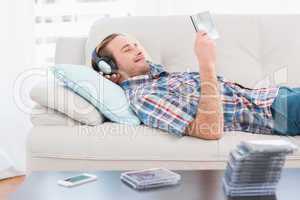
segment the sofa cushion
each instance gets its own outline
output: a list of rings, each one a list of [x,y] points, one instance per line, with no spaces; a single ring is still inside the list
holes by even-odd
[[[69,159],[106,160],[147,160],[180,161],[226,161],[231,150],[242,141],[252,140],[281,139],[292,141],[300,147],[300,136],[292,138],[288,137],[253,134],[244,132],[226,132],[222,139],[213,141],[199,139],[187,136],[180,138],[172,136],[165,132],[144,126],[132,126],[106,122],[100,125],[92,127],[86,126],[67,127],[65,126],[44,126],[34,127],[31,131],[29,138],[28,145],[32,157],[58,158]],[[295,153],[288,158],[293,159],[300,160],[300,151]],[[55,146],[55,148],[50,147]]]
[[[300,73],[300,61],[299,57],[300,41],[299,43],[300,28],[295,25],[299,23],[300,16],[295,14],[296,15],[270,15],[260,16],[260,27],[262,47],[260,59],[263,64],[263,68],[265,77],[269,77],[273,84],[282,84],[294,87],[299,87],[300,83],[299,75]],[[285,27],[283,28],[277,28],[279,27]]]

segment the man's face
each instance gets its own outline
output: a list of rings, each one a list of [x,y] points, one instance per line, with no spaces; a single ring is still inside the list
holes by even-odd
[[[107,46],[108,50],[112,53],[117,63],[119,70],[119,71],[122,75],[122,72],[125,76],[130,77],[146,74],[147,74],[149,70],[149,66],[146,61],[145,56],[145,52],[144,48],[134,41],[125,36],[120,35],[111,40]]]

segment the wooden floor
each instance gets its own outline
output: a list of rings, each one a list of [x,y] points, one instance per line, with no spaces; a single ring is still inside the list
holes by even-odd
[[[10,194],[16,191],[18,188],[24,181],[26,177],[27,176],[20,176],[12,178],[11,178],[0,181],[0,199],[3,200],[7,200]]]

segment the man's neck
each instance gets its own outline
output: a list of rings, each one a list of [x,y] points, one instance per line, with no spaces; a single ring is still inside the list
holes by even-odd
[[[150,65],[147,61],[146,63],[146,67],[147,65],[148,71],[144,73],[142,73],[137,75],[129,76],[125,74],[121,74],[121,76],[119,80],[119,83],[117,84],[121,84],[120,83],[129,79],[133,77],[139,76],[142,75],[150,75]]]

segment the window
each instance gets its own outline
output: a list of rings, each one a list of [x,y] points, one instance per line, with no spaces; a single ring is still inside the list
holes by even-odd
[[[86,36],[92,23],[97,19],[102,18],[109,17],[130,16],[135,15],[136,0],[34,0],[35,6],[35,64],[49,66],[54,64],[54,58],[55,46],[57,38],[61,36]]]

